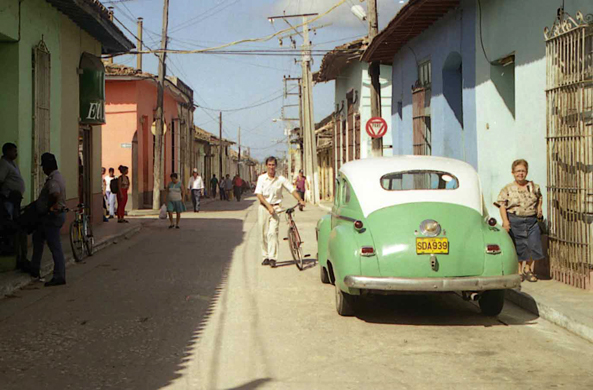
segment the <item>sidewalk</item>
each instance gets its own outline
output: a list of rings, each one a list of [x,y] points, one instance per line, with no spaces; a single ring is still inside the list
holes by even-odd
[[[506,298],[520,307],[581,337],[593,343],[593,292],[575,288],[553,280],[540,280],[535,283],[523,282],[520,289],[507,290]]]
[[[92,227],[95,239],[94,248],[94,253],[114,243],[121,239],[127,239],[136,233],[141,230],[143,224],[148,223],[154,219],[147,219],[131,218],[129,224],[118,224],[115,219],[111,219],[109,223],[104,223]],[[0,298],[11,295],[17,290],[31,283],[32,279],[28,274],[16,270],[0,273]],[[50,280],[53,269],[53,262],[51,253],[46,244],[45,246],[41,266],[41,274],[45,279]],[[67,267],[75,263],[71,248],[68,234],[62,234],[61,239]],[[32,255],[32,245],[28,250],[28,258],[30,259]]]

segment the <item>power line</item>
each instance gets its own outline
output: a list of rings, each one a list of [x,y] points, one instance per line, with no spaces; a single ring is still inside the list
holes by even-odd
[[[171,33],[177,32],[181,30],[194,25],[210,17],[211,17],[225,9],[235,4],[242,0],[236,0],[230,3],[223,7],[209,14],[207,13],[224,4],[224,2],[220,3],[201,14],[187,20],[181,23],[177,26],[171,30]]]

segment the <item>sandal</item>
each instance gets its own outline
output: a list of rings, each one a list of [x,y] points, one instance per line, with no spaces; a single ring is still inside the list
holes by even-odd
[[[529,271],[524,274],[525,275],[525,279],[530,282],[536,282],[538,281],[537,277],[532,273],[534,272]]]
[[[174,225],[171,225],[167,228],[171,229],[174,228]]]

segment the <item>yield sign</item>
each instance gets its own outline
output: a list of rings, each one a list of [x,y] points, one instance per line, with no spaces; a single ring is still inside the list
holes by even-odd
[[[367,122],[366,126],[366,130],[367,134],[373,138],[379,138],[383,137],[386,133],[388,127],[386,121],[381,117],[371,117]]]

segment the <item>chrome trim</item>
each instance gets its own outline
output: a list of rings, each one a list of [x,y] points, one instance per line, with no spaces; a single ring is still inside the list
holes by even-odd
[[[454,277],[432,278],[407,278],[387,277],[345,276],[344,281],[345,285],[351,288],[374,290],[405,291],[433,291],[442,292],[465,291],[478,291],[502,289],[509,289],[519,287],[521,283],[520,275],[515,274],[511,275],[506,275],[486,277]]]
[[[340,215],[338,214],[332,213],[332,216],[336,218],[350,222],[355,222],[358,220],[356,219],[345,216]]]

